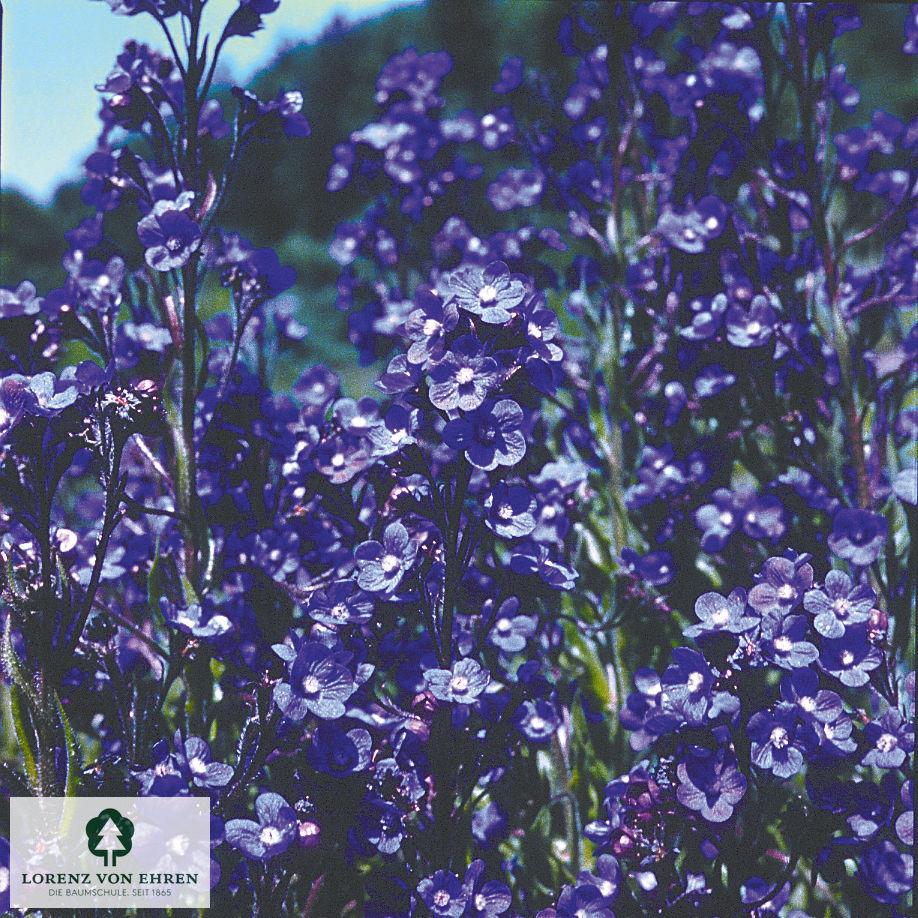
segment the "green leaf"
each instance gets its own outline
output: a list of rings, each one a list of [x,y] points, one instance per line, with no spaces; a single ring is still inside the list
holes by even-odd
[[[11,686],[10,697],[10,706],[13,725],[26,773],[28,777],[33,790],[37,790],[40,786],[37,762],[34,754],[23,714],[23,694],[15,683]]]
[[[23,666],[18,655],[12,645],[11,637],[12,627],[12,616],[7,615],[2,640],[0,647],[0,667],[3,673],[23,694],[32,710],[38,710],[40,706],[38,695],[35,688],[33,679]]]
[[[148,604],[151,611],[154,615],[158,614],[160,610],[160,600],[163,595],[163,565],[162,556],[160,552],[160,545],[158,537],[157,539],[154,554],[154,558],[147,579],[147,586]]]
[[[75,797],[79,788],[79,777],[81,773],[81,761],[80,751],[71,724],[58,695],[55,692],[55,700],[60,721],[64,732],[66,756],[66,775],[64,797]]]

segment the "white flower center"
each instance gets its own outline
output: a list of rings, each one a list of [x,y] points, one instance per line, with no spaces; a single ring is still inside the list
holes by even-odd
[[[892,734],[888,733],[884,733],[876,740],[876,748],[882,753],[888,753],[897,747],[897,738]]]
[[[844,666],[850,666],[854,661],[854,655],[852,651],[847,649],[842,652],[841,657],[841,661]]]
[[[823,732],[825,737],[830,740],[834,738],[834,726],[828,723],[823,726]]]
[[[687,685],[691,693],[697,693],[702,687],[704,683],[704,676],[699,672],[691,672],[687,680]]]
[[[336,453],[331,460],[331,465],[336,468],[339,468],[345,464],[345,456],[341,453]]]
[[[788,745],[789,741],[787,730],[784,727],[778,726],[771,731],[770,738],[771,744],[778,749],[783,749]]]
[[[493,285],[488,284],[481,288],[478,295],[481,303],[486,304],[492,303],[497,299],[498,291]]]
[[[726,607],[719,607],[714,613],[712,617],[712,622],[719,627],[721,627],[729,622],[730,618],[730,610]]]
[[[343,603],[338,603],[330,609],[330,617],[334,619],[336,622],[343,623],[347,621],[349,617],[347,606]]]
[[[773,643],[775,649],[783,653],[789,652],[793,645],[789,637],[782,635],[775,639]]]
[[[837,597],[833,603],[833,609],[837,615],[844,616],[849,610],[851,605],[847,597]]]
[[[381,561],[381,566],[384,572],[388,574],[394,572],[400,565],[400,561],[397,555],[391,554],[386,554]]]
[[[816,704],[815,699],[811,696],[805,696],[800,698],[799,703],[801,708],[806,712],[811,713],[815,708]]]
[[[530,322],[527,329],[529,337],[538,340],[542,339],[542,331],[534,322]]]
[[[728,511],[723,511],[719,516],[719,520],[721,524],[725,527],[729,527],[733,525],[734,521],[734,517],[732,513]]]
[[[705,225],[708,230],[712,231],[718,228],[719,222],[716,217],[712,216],[705,221]]]
[[[432,898],[434,903],[438,908],[442,908],[448,905],[450,901],[450,895],[446,890],[440,889],[435,892]]]
[[[437,320],[433,318],[427,318],[424,322],[422,329],[424,335],[430,337],[437,333],[441,327],[441,323]]]
[[[537,732],[542,731],[546,725],[546,721],[540,715],[534,715],[531,719],[529,723],[531,729]]]
[[[260,838],[263,843],[267,845],[273,845],[280,841],[281,835],[279,829],[273,826],[266,826],[261,829]]]
[[[459,384],[462,385],[466,385],[474,379],[474,372],[472,368],[467,366],[459,369],[456,377]]]
[[[790,584],[783,584],[777,589],[777,594],[779,598],[786,601],[793,598],[795,590]]]
[[[450,686],[452,690],[459,692],[464,692],[468,687],[468,678],[462,675],[457,674],[452,677],[450,681]]]
[[[500,505],[498,509],[498,515],[502,520],[506,520],[510,519],[513,515],[513,509],[511,505],[506,503]]]
[[[207,767],[206,763],[199,757],[193,757],[188,762],[189,768],[193,775],[201,775],[206,773]]]
[[[318,692],[320,688],[320,682],[315,675],[308,675],[303,679],[302,684],[303,691],[307,694],[314,694]]]
[[[747,332],[751,335],[757,335],[762,329],[761,325],[758,321],[754,320],[747,325]]]

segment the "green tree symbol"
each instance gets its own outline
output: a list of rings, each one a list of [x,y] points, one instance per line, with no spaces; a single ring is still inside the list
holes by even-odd
[[[90,853],[103,858],[105,867],[115,867],[117,858],[127,854],[132,848],[132,837],[134,833],[134,823],[114,808],[106,808],[96,817],[87,822],[85,831],[89,841],[88,846]],[[111,863],[108,862],[111,854]]]

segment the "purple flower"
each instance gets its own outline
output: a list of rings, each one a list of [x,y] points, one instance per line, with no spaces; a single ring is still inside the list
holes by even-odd
[[[694,520],[697,526],[703,530],[700,542],[702,549],[711,553],[721,551],[732,533],[739,527],[740,517],[732,491],[726,488],[717,488],[712,495],[712,503],[703,505],[695,511]]]
[[[373,599],[366,593],[357,587],[353,580],[340,580],[333,583],[325,590],[318,590],[311,595],[305,609],[311,618],[326,625],[339,627],[350,624],[364,624],[372,619],[374,607]]]
[[[806,591],[813,585],[813,568],[807,563],[795,562],[785,557],[772,557],[767,559],[758,577],[760,582],[753,586],[748,595],[748,603],[762,616],[773,620],[787,615],[800,604]]]
[[[900,767],[914,748],[914,725],[905,719],[899,711],[889,707],[877,721],[872,721],[865,726],[863,737],[865,742],[870,748],[861,760],[862,765],[887,769]]]
[[[734,809],[744,796],[747,788],[747,779],[738,769],[735,757],[721,746],[716,751],[694,746],[689,749],[686,760],[678,762],[676,772],[679,783],[676,789],[676,797],[682,805],[689,809],[700,813],[703,818],[711,822],[720,823],[727,820],[733,815]]]
[[[239,5],[230,18],[225,28],[225,35],[250,36],[255,32],[263,28],[261,16],[274,12],[280,5],[280,0],[238,0]]]
[[[672,554],[664,550],[653,551],[641,556],[627,545],[622,550],[621,555],[623,563],[627,569],[652,586],[659,587],[671,583],[677,572]]]
[[[822,725],[835,722],[843,712],[842,698],[834,691],[819,688],[819,676],[812,668],[794,670],[783,675],[780,684],[780,694],[784,702],[797,706],[797,718],[809,724],[818,732],[822,730]]]
[[[659,696],[660,716],[652,718],[650,726],[654,729],[671,730],[682,724],[701,726],[707,719],[712,719],[723,713],[735,713],[739,707],[738,699],[727,692],[713,690],[718,674],[708,664],[704,656],[697,651],[684,647],[676,647],[671,654],[671,661],[661,677],[662,692]]]
[[[796,737],[797,706],[781,701],[772,712],[762,711],[757,712],[750,718],[746,731],[751,743],[751,761],[760,768],[771,771],[778,778],[789,778],[801,771],[804,760],[804,751]]]
[[[527,488],[521,485],[508,485],[501,480],[485,499],[485,506],[488,511],[485,524],[499,536],[506,538],[516,538],[528,535],[536,528],[536,521],[533,512],[536,506],[535,498]]]
[[[196,737],[190,737],[182,744],[181,737],[177,732],[175,739],[176,749],[181,749],[181,758],[189,773],[193,782],[197,786],[212,790],[224,787],[229,783],[233,775],[233,768],[227,764],[211,761],[211,753],[208,745],[203,739]]]
[[[463,883],[468,899],[468,909],[465,914],[467,918],[495,918],[506,913],[510,907],[512,900],[509,888],[501,881],[488,881],[484,880],[485,862],[479,858],[471,862],[465,873]]]
[[[516,168],[509,168],[500,173],[487,189],[487,197],[496,211],[505,212],[518,207],[531,207],[541,199],[545,186],[545,178],[543,172]]]
[[[374,456],[378,457],[391,455],[403,448],[416,442],[414,435],[417,429],[419,421],[419,411],[415,409],[408,409],[399,404],[394,404],[387,411],[383,421],[371,427],[368,431],[368,435],[373,445]]]
[[[409,313],[404,326],[404,333],[412,342],[408,350],[407,359],[413,364],[426,365],[428,361],[436,359],[443,353],[446,335],[454,330],[458,322],[458,310],[456,304],[451,299],[444,304],[439,295],[425,285],[420,285],[415,293],[416,309]]]
[[[473,659],[466,658],[456,661],[450,670],[442,669],[430,669],[424,672],[425,683],[436,699],[443,701],[461,703],[470,703],[482,693],[490,681],[490,674]]]
[[[745,348],[757,347],[766,343],[773,333],[776,320],[776,313],[766,297],[762,293],[753,297],[748,312],[739,305],[732,306],[726,311],[725,322],[728,341],[736,347]]]
[[[783,517],[783,507],[779,499],[772,495],[757,496],[751,489],[739,488],[735,493],[736,506],[741,516],[742,527],[747,536],[756,540],[767,539],[776,540],[782,536],[786,528]]]
[[[836,677],[846,686],[854,687],[865,685],[869,680],[869,672],[878,667],[882,661],[882,655],[878,648],[869,642],[867,634],[867,626],[862,624],[846,628],[844,634],[838,638],[827,638],[823,640],[819,656],[820,665],[828,673]]]
[[[298,836],[299,822],[295,812],[281,795],[269,792],[260,794],[255,803],[255,808],[258,822],[246,819],[231,819],[225,825],[226,842],[241,850],[249,858],[265,861],[286,851]]]
[[[689,254],[697,254],[704,251],[708,243],[722,234],[726,226],[727,209],[721,200],[713,196],[706,196],[680,214],[668,206],[664,209],[658,221],[657,230],[673,246]]]
[[[843,508],[836,513],[833,519],[833,529],[828,538],[828,547],[838,557],[858,566],[868,565],[878,558],[885,544],[888,532],[888,523],[882,515],[863,509]]]
[[[444,441],[457,450],[463,450],[466,458],[473,466],[484,471],[491,471],[499,466],[513,466],[522,459],[527,448],[522,431],[524,416],[519,404],[510,399],[502,399],[496,402],[486,403],[465,417],[455,419],[447,423],[443,432]]]
[[[780,667],[790,670],[807,666],[819,657],[819,650],[811,642],[807,641],[808,631],[806,618],[801,615],[791,615],[778,619],[770,619],[763,623],[763,653]]]
[[[914,859],[912,854],[900,852],[891,841],[884,839],[865,850],[859,864],[861,878],[867,890],[873,898],[882,903],[895,904],[912,889],[914,874]]]
[[[517,574],[538,576],[546,584],[553,589],[568,590],[572,589],[577,577],[577,572],[551,557],[547,545],[536,545],[528,542],[514,550],[510,557],[510,569]]]
[[[550,701],[543,699],[525,701],[520,707],[515,717],[516,726],[527,738],[534,742],[545,742],[555,735],[560,727],[561,721],[555,706]]]
[[[0,913],[4,913],[9,910],[10,900],[10,883],[9,879],[10,861],[10,852],[9,843],[6,838],[0,836]]]
[[[827,574],[822,589],[814,589],[807,592],[804,597],[804,607],[806,611],[815,616],[814,627],[819,634],[828,638],[838,638],[842,636],[847,625],[869,621],[876,594],[868,584],[853,585],[850,577],[842,571],[832,570]]]
[[[309,712],[323,719],[333,719],[343,716],[346,710],[344,704],[357,689],[353,674],[346,664],[350,662],[351,654],[345,651],[334,651],[316,641],[304,641],[291,659],[292,650],[285,645],[276,645],[275,649],[289,662],[289,682],[281,682],[274,689],[274,700],[284,715],[295,721],[302,720]]]
[[[445,411],[456,409],[470,411],[479,407],[491,391],[499,383],[501,376],[498,365],[492,357],[481,355],[481,343],[474,336],[466,335],[456,339],[447,353],[435,364],[428,369],[432,382],[429,391],[429,397],[434,406]]]
[[[435,918],[462,918],[470,895],[458,876],[449,871],[443,870],[437,870],[432,876],[424,878],[418,885],[416,891],[418,896],[425,904]]]
[[[175,200],[162,200],[157,202],[149,213],[138,222],[137,231],[141,244],[146,248],[145,259],[150,267],[158,271],[166,271],[184,266],[199,247],[202,239],[200,226],[186,212],[194,199],[190,192],[184,192]]]
[[[417,554],[418,546],[401,523],[396,521],[387,525],[383,533],[382,541],[372,540],[361,543],[355,550],[354,555],[358,569],[357,583],[363,589],[375,593],[392,593],[400,584],[405,573],[411,569]]]
[[[372,750],[372,741],[369,732],[362,728],[355,728],[346,732],[338,723],[331,721],[322,721],[317,727],[312,736],[312,743],[307,752],[310,763],[318,770],[336,776],[350,775],[365,770],[369,764]]]
[[[742,588],[736,588],[726,598],[716,592],[707,592],[696,600],[694,608],[700,624],[690,626],[684,630],[685,636],[695,638],[703,634],[727,633],[738,635],[749,631],[759,623],[759,618],[747,614],[746,593]]]
[[[536,634],[537,624],[537,616],[518,614],[520,601],[516,596],[511,596],[502,602],[496,613],[494,622],[488,634],[489,641],[502,650],[508,653],[518,652],[524,649],[528,639]]]
[[[456,305],[475,315],[480,316],[484,322],[491,324],[503,324],[509,322],[515,309],[523,300],[527,291],[524,278],[510,273],[506,264],[495,260],[482,269],[476,266],[463,266],[443,278],[442,287],[445,295],[450,296]]]

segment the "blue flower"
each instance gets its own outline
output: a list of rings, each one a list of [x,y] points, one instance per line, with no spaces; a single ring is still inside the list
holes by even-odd
[[[432,382],[429,391],[429,397],[433,405],[445,411],[456,409],[468,411],[478,408],[500,380],[499,368],[494,358],[481,355],[481,344],[475,336],[465,335],[456,339],[440,360],[428,369]]]
[[[485,499],[485,506],[488,511],[485,522],[488,527],[498,535],[507,538],[523,537],[532,533],[536,526],[536,521],[533,515],[536,505],[535,498],[527,488],[521,485],[508,485],[501,480]]]
[[[513,466],[522,459],[527,449],[522,429],[524,417],[523,411],[514,400],[503,399],[496,402],[487,403],[464,417],[455,419],[447,423],[443,432],[443,440],[456,450],[463,450],[467,460],[479,470],[490,471],[500,466]]]
[[[138,222],[137,231],[141,244],[146,248],[145,259],[150,267],[158,271],[167,271],[184,266],[200,246],[202,239],[200,225],[186,213],[194,197],[186,191],[176,200],[162,200],[157,202],[149,213]]]
[[[424,672],[424,680],[434,697],[442,701],[461,703],[471,703],[481,694],[490,682],[490,675],[476,660],[465,658],[454,663],[450,669],[429,669]]]
[[[372,741],[369,732],[362,728],[355,728],[346,732],[337,722],[323,721],[317,727],[312,736],[312,743],[307,752],[310,763],[318,770],[336,776],[350,775],[365,770],[369,764],[372,750]]]
[[[435,918],[462,918],[470,895],[458,876],[449,871],[443,870],[437,870],[434,874],[421,880],[416,891],[418,896],[424,903]]]
[[[358,569],[357,583],[363,589],[375,593],[393,593],[401,582],[405,573],[411,569],[417,554],[418,546],[401,523],[396,521],[387,525],[383,533],[382,541],[372,540],[361,543],[355,550],[354,555]]]
[[[476,266],[463,266],[443,278],[442,287],[445,295],[451,296],[457,306],[481,318],[485,322],[491,324],[505,324],[513,317],[515,308],[523,301],[527,291],[524,277],[511,274],[506,264],[495,260],[482,269]]]
[[[875,598],[874,590],[867,584],[853,585],[850,577],[842,571],[833,570],[828,572],[822,589],[814,589],[807,592],[804,597],[804,609],[814,616],[814,627],[819,634],[828,638],[837,638],[842,636],[847,625],[869,621]]]
[[[270,792],[259,794],[255,804],[255,808],[258,822],[246,819],[230,819],[225,826],[226,840],[249,858],[265,861],[286,851],[298,836],[299,821],[295,812],[281,795]]]
[[[318,590],[311,594],[306,607],[307,614],[314,620],[330,626],[339,627],[350,624],[364,624],[372,619],[374,607],[373,599],[358,587],[353,580],[341,580],[333,582],[326,590]]]
[[[280,710],[292,720],[302,720],[309,712],[323,719],[333,719],[343,716],[346,710],[344,704],[358,688],[353,674],[346,664],[350,662],[351,654],[344,651],[335,651],[318,642],[304,641],[295,653],[286,645],[278,645],[274,648],[289,664],[289,683],[281,682],[274,689],[274,700]]]
[[[828,538],[828,546],[836,556],[858,566],[868,565],[878,558],[885,544],[888,532],[888,525],[884,516],[867,510],[844,508],[835,513],[832,531]]]
[[[801,771],[804,760],[804,751],[796,736],[796,726],[798,715],[796,706],[782,701],[771,712],[763,711],[756,712],[750,719],[747,728],[747,735],[751,741],[751,758],[753,763],[759,767],[770,771],[778,778],[789,778]]]
[[[679,783],[676,789],[676,797],[682,805],[691,810],[699,812],[704,819],[716,823],[721,823],[729,819],[746,792],[748,782],[744,774],[739,771],[734,755],[722,747],[714,751],[693,745],[688,751],[686,759],[678,763],[676,771]]]

